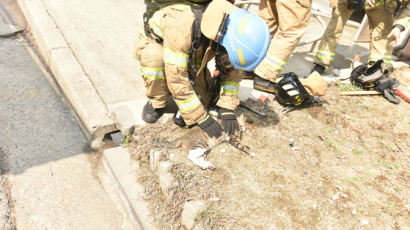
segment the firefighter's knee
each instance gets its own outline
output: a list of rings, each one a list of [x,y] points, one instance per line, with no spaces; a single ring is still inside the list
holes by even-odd
[[[141,66],[156,68],[159,68],[164,66],[163,55],[163,48],[161,45],[154,42],[147,42],[147,43],[138,48],[137,49],[137,57],[139,57],[139,59]]]

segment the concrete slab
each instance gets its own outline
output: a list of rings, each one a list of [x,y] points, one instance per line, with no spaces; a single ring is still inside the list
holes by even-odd
[[[126,0],[113,2],[109,1],[82,1],[78,0],[70,1],[56,0],[51,1],[43,0],[44,3],[73,52],[75,56],[92,83],[101,99],[107,106],[113,119],[115,119],[118,128],[126,135],[135,124],[143,124],[141,117],[142,108],[141,99],[145,100],[145,91],[137,62],[133,56],[134,47],[137,35],[143,27],[142,20],[142,15],[145,9],[143,0],[136,1]],[[86,6],[87,10],[78,11],[77,5]]]
[[[102,99],[107,105],[134,100],[145,97],[144,93],[143,80],[140,75],[138,62],[133,58],[134,45],[138,34],[143,27],[142,20],[142,16],[145,9],[143,0],[98,1],[90,0],[74,0],[70,1],[60,0],[42,0],[45,6],[72,50],[76,58],[95,87]],[[81,5],[82,10],[77,9]]]
[[[17,229],[107,229],[122,229],[123,216],[118,211],[112,212],[116,207],[92,175],[92,171],[86,155],[84,154],[63,159],[45,164],[32,167],[20,174],[9,176],[9,181],[13,185],[11,191],[15,200],[14,207]]]
[[[118,147],[105,150],[103,154],[103,163],[104,167],[115,183],[117,183],[118,188],[117,190],[118,194],[121,198],[124,209],[128,211],[129,219],[133,221],[135,229],[156,229],[153,224],[153,219],[147,207],[148,203],[143,199],[144,187],[137,182],[136,172],[139,166],[137,162],[131,159],[130,155],[126,146],[124,147]]]

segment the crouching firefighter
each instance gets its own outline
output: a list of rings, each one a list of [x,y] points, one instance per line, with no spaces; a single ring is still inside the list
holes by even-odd
[[[143,109],[142,116],[143,120],[149,123],[155,123],[165,111],[169,97],[173,98],[183,119],[183,123],[189,126],[198,125],[211,137],[220,137],[223,131],[231,134],[239,128],[234,112],[235,108],[239,105],[238,92],[243,70],[250,70],[255,68],[265,56],[269,45],[270,39],[269,29],[263,19],[231,4],[225,0],[214,0],[210,3],[190,2],[186,1],[170,4],[167,0],[162,0],[169,3],[147,3],[147,11],[144,15],[145,28],[144,32],[140,34],[135,51],[135,57],[139,61],[148,100]],[[222,126],[209,116],[207,111],[213,99],[211,89],[219,89],[216,105],[219,117],[222,121]],[[219,68],[218,81],[214,80],[207,68],[207,64],[214,56],[216,61],[216,67]],[[217,81],[218,87],[212,87]]]

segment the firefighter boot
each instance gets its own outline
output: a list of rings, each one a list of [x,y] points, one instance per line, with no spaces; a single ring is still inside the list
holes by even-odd
[[[152,103],[147,102],[144,107],[143,110],[142,114],[142,118],[145,122],[150,123],[154,123],[164,114],[165,108],[160,108],[154,109],[151,104]]]
[[[182,117],[180,112],[178,110],[178,112],[174,114],[173,119],[174,123],[180,127],[185,127],[186,125],[186,124]]]
[[[340,77],[341,72],[340,69],[338,69],[332,66],[326,66],[319,64],[315,63],[315,65],[311,72],[311,73],[315,72],[315,71],[321,75],[324,75],[328,77],[333,77],[337,78]]]
[[[315,64],[315,65],[311,72],[312,73],[316,71],[317,72],[321,75],[323,75],[325,71],[326,67],[322,65],[318,64]]]
[[[253,88],[258,90],[266,92],[273,93],[275,92],[276,84],[268,80],[262,78],[256,75],[253,84]]]

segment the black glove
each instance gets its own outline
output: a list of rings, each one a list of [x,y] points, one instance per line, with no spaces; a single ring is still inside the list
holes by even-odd
[[[380,78],[377,83],[375,87],[375,90],[382,92],[386,89],[393,89],[397,88],[400,84],[398,80],[396,78],[392,78],[384,76],[385,77]]]
[[[229,135],[233,135],[235,132],[235,131],[239,130],[239,124],[236,117],[234,113],[234,111],[223,108],[219,108],[219,117],[222,121],[222,125],[224,129],[224,131],[228,133]]]
[[[213,137],[219,138],[222,134],[222,128],[220,124],[216,122],[216,120],[209,116],[208,115],[205,119],[198,123],[198,124],[208,135],[208,136],[212,138]]]
[[[400,84],[398,80],[394,78],[387,77],[383,77],[379,79],[375,87],[375,91],[376,90],[383,93],[383,95],[386,99],[395,104],[399,104],[401,100],[397,97],[395,97],[399,95],[393,90],[396,89],[399,85]]]

